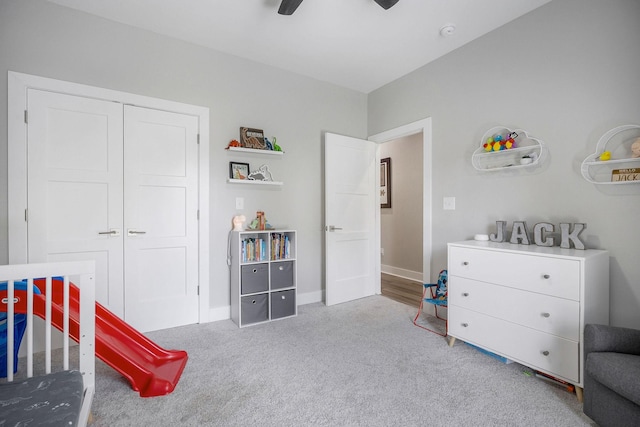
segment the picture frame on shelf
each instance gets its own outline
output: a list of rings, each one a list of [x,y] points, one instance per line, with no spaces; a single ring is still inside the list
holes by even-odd
[[[391,158],[385,158],[381,159],[380,168],[380,204],[381,208],[391,208]]]
[[[229,162],[229,178],[234,179],[244,180],[248,179],[250,172],[250,167],[249,163],[233,162]]]
[[[264,136],[264,133],[262,129],[258,129],[245,127],[240,127],[240,143],[241,147],[253,149],[263,150],[267,148]]]

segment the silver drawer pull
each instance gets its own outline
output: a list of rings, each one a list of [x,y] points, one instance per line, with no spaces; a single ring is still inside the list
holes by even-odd
[[[463,264],[465,266],[469,265],[469,262],[465,261],[461,264]]]
[[[109,231],[98,232],[99,235],[107,235],[116,236],[120,236],[120,230],[116,229],[113,229]]]
[[[541,316],[547,318],[551,317],[550,316],[550,313],[548,313],[544,312],[546,313],[541,313]]]
[[[251,271],[253,271],[253,273],[257,273],[258,270],[255,268]]]
[[[467,326],[468,328],[468,323],[462,323],[461,326],[466,328]]]
[[[282,271],[284,270],[284,267],[283,266],[279,266],[279,270]]]
[[[469,295],[469,293],[466,293],[466,292],[461,295],[464,297],[468,297]]]
[[[541,353],[545,356],[547,356],[551,353],[548,351],[544,351]]]
[[[549,279],[550,277],[550,275],[548,274],[544,274],[543,277],[545,279]]]
[[[287,298],[283,295],[282,297],[281,295],[281,299],[284,300]]]

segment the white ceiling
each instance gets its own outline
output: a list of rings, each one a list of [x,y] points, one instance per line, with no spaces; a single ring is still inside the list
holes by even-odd
[[[292,16],[281,16],[277,12],[281,0],[48,0],[54,3],[238,56],[243,57],[366,93],[370,92],[552,0],[402,0],[386,11],[372,0],[304,0]],[[455,24],[456,32],[448,37],[440,36],[440,29],[447,24]]]

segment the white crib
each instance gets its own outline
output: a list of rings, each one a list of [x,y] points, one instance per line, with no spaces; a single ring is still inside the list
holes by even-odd
[[[82,375],[82,381],[84,388],[82,402],[77,425],[86,426],[89,419],[91,405],[95,388],[95,300],[94,277],[95,265],[92,261],[10,265],[0,266],[0,282],[6,282],[6,298],[2,298],[2,304],[6,306],[6,334],[7,383],[14,381],[14,322],[15,306],[19,298],[26,297],[26,327],[21,347],[26,349],[26,377],[31,378],[34,374],[34,337],[42,335],[43,345],[37,347],[44,348],[44,369],[39,369],[47,375],[60,371],[78,370]],[[53,277],[62,277],[63,281],[62,350],[63,354],[62,366],[57,366],[52,369],[52,303],[52,281]],[[71,281],[80,289],[79,318],[79,355],[77,367],[69,367],[70,323],[70,296],[69,285]],[[33,287],[34,280],[45,278],[46,287],[42,290],[45,295],[44,334],[34,334],[34,295]],[[15,290],[15,282],[27,281],[26,292]]]

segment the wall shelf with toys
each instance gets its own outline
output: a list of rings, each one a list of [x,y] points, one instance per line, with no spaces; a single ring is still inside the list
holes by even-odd
[[[472,165],[477,171],[488,172],[509,169],[533,168],[542,164],[546,158],[546,150],[543,141],[530,136],[525,130],[519,129],[514,130],[501,126],[497,126],[486,131],[481,140],[481,146],[475,150],[472,156]]]
[[[279,145],[277,145],[275,136],[271,141],[264,137],[264,132],[260,129],[240,127],[240,140],[234,139],[230,141],[227,147],[225,148],[230,155],[252,155],[282,156],[284,153]],[[229,176],[226,183],[237,184],[271,186],[282,186],[284,182],[274,181],[268,165],[264,164],[257,169],[253,169],[249,163],[231,161]]]
[[[595,184],[607,185],[640,184],[640,125],[624,125],[612,129],[605,133],[599,140],[596,147],[596,152],[586,157],[581,166],[581,173],[588,182]]]

